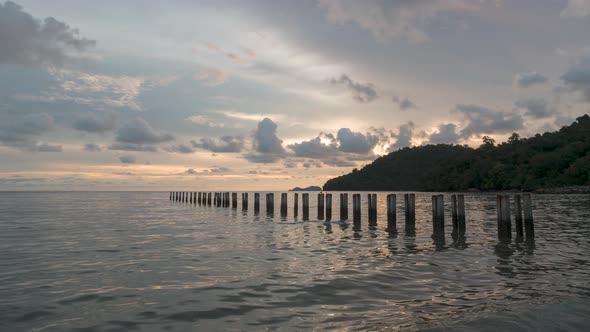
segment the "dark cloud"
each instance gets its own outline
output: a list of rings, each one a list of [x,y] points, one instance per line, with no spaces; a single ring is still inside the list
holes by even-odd
[[[198,174],[198,172],[191,168],[187,169],[186,172],[185,170],[183,174],[188,175],[194,175]]]
[[[89,112],[85,114],[78,115],[73,124],[73,128],[82,131],[93,133],[102,133],[114,130],[117,128],[119,119],[117,113],[110,111],[103,111],[105,112],[91,113]]]
[[[101,152],[102,150],[102,149],[99,145],[92,143],[88,143],[84,145],[84,150],[90,152]]]
[[[518,114],[512,114],[496,111],[483,107],[475,105],[470,105],[458,104],[455,109],[465,116],[466,120],[466,124],[461,133],[462,138],[467,138],[483,134],[506,133],[512,132],[523,128],[523,118]]]
[[[36,145],[34,149],[34,151],[41,152],[63,152],[63,149],[61,145],[54,145],[47,143],[41,143],[37,145]]]
[[[155,144],[164,142],[174,140],[174,136],[169,134],[160,132],[154,129],[148,122],[143,119],[138,117],[122,126],[117,133],[116,140],[121,143],[144,144]]]
[[[341,128],[337,134],[337,139],[339,143],[339,150],[345,152],[355,153],[360,154],[366,154],[370,153],[379,141],[378,137],[372,135],[368,133],[366,135],[359,132],[353,132],[348,128]]]
[[[195,141],[191,141],[192,145],[196,148],[200,148],[211,151],[217,153],[237,153],[242,151],[244,147],[244,138],[240,136],[224,136],[219,139],[210,138],[206,137],[200,139],[200,143]]]
[[[22,116],[12,117],[6,117],[0,116],[0,143],[4,145],[11,146],[17,148],[29,150],[38,150],[37,145],[38,145],[37,138],[45,133],[54,129],[54,118],[50,115],[46,113],[33,113]]]
[[[134,156],[130,155],[122,155],[124,156],[120,156],[119,159],[121,163],[130,164],[132,164],[136,162],[136,158]]]
[[[72,58],[72,52],[80,53],[95,45],[95,41],[80,37],[78,31],[52,17],[47,17],[42,21],[23,11],[22,7],[13,2],[9,1],[4,4],[0,3],[0,63],[23,65],[46,65],[61,66],[66,61]]]
[[[392,98],[392,101],[398,105],[400,109],[405,111],[406,110],[413,109],[417,108],[417,107],[414,102],[412,102],[409,98],[405,97],[402,99],[400,99],[400,98],[396,96]]]
[[[357,101],[361,103],[367,103],[372,101],[378,97],[378,94],[375,86],[371,83],[362,84],[354,81],[345,74],[343,74],[340,78],[336,79],[334,78],[330,80],[330,84],[341,85],[345,85],[349,89],[352,94],[353,98]]]
[[[210,169],[209,172],[214,173],[226,173],[231,171],[231,169],[224,167],[217,167]]]
[[[550,106],[548,102],[542,99],[528,99],[524,100],[519,100],[515,102],[515,106],[525,110],[525,115],[530,117],[539,119],[543,118],[547,118],[552,116],[555,114],[555,110]]]
[[[378,143],[386,144],[390,138],[386,135],[382,135],[374,130],[376,134],[355,132],[352,131],[348,128],[341,128],[336,135],[321,133],[318,137],[302,142],[292,144],[288,146],[294,153],[295,157],[306,158],[310,158],[306,161],[287,160],[286,167],[295,167],[300,163],[306,168],[322,166],[319,162],[327,165],[339,167],[350,167],[356,165],[355,161],[363,161],[370,160],[374,158],[373,150]]]
[[[253,146],[253,152],[246,154],[245,157],[249,161],[257,163],[272,163],[278,161],[286,155],[286,152],[282,145],[282,140],[277,135],[277,126],[270,118],[265,118],[259,122],[254,135]]]
[[[128,143],[115,143],[108,147],[109,150],[122,151],[130,151],[151,152],[156,152],[158,151],[157,147],[151,145],[147,145]]]
[[[525,73],[521,73],[516,75],[514,79],[514,84],[519,87],[522,88],[526,88],[530,87],[534,85],[542,84],[546,83],[548,79],[543,75],[539,73],[535,72],[529,72]]]
[[[194,153],[195,151],[193,148],[184,144],[178,144],[180,145],[176,145],[166,148],[167,153],[168,152],[176,153],[187,154]]]
[[[294,151],[296,157],[320,159],[338,155],[338,148],[336,142],[332,140],[329,144],[325,144],[322,142],[322,138],[323,137],[319,136],[315,138],[310,140],[292,144],[287,147]]]
[[[581,93],[584,97],[586,101],[590,102],[590,54],[581,57],[576,63],[571,66],[561,78],[567,87],[571,91],[575,91]]]
[[[399,127],[398,134],[391,135],[396,138],[396,142],[390,146],[388,150],[391,152],[400,149],[411,146],[411,142],[413,131],[415,126],[413,122],[409,122],[400,126]]]
[[[434,144],[453,144],[457,143],[460,137],[459,133],[457,131],[457,125],[450,123],[446,124],[440,124],[438,127],[438,132],[431,134],[429,138],[429,143]]]

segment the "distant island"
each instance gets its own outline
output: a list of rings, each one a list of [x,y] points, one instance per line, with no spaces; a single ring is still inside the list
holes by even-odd
[[[296,187],[292,189],[288,190],[291,191],[322,191],[322,188],[318,186],[311,186],[304,188]]]
[[[569,126],[565,126],[558,131],[538,134],[530,138],[521,138],[515,133],[505,142],[497,145],[492,138],[484,136],[482,145],[476,149],[467,146],[442,144],[405,148],[381,157],[359,170],[355,168],[351,173],[331,179],[324,184],[323,189],[332,191],[345,190],[377,190],[389,191],[402,190],[425,191],[449,191],[472,190],[490,191],[499,190],[547,191],[553,188],[575,187],[590,189],[590,117],[585,115],[578,118]]]

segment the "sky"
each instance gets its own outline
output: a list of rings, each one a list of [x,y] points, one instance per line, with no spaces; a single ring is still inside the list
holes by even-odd
[[[375,158],[402,148],[430,144],[466,144],[477,148],[486,134],[501,143],[514,131],[524,137],[566,126],[590,109],[590,0],[210,0],[136,0],[122,1],[34,0],[0,1],[0,190],[285,190],[298,186],[323,185],[326,180],[371,163]]]

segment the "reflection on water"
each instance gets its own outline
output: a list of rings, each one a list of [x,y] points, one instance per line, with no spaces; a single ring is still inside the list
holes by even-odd
[[[495,213],[495,196],[491,194],[466,195],[467,226],[465,232],[454,233],[451,226],[450,205],[446,206],[445,235],[432,235],[431,194],[416,194],[416,224],[406,227],[399,201],[397,229],[387,230],[385,194],[379,194],[377,222],[369,224],[365,208],[359,221],[339,219],[339,210],[333,210],[332,221],[316,221],[315,195],[310,195],[310,215],[296,218],[290,206],[287,217],[265,214],[265,194],[261,195],[261,211],[199,206],[168,201],[168,193],[0,193],[0,331],[51,331],[78,330],[95,331],[140,330],[144,331],[229,330],[417,330],[588,330],[590,314],[590,206],[587,195],[535,196],[535,241],[514,238],[503,242],[497,240]],[[339,194],[333,194],[333,206],[339,207]],[[362,195],[364,208],[367,195]]]

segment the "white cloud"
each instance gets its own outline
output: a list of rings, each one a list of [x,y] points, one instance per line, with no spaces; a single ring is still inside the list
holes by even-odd
[[[566,6],[561,13],[561,17],[568,18],[581,18],[585,17],[590,16],[590,0],[569,0]]]

